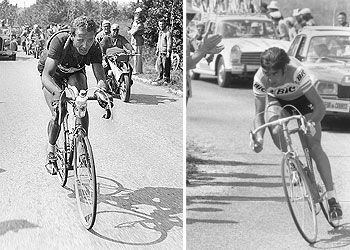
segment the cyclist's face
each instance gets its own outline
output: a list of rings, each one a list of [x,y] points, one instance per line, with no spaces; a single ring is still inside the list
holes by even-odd
[[[77,30],[76,28],[75,34],[73,38],[73,46],[75,47],[79,54],[84,55],[86,55],[91,47],[94,41],[95,36],[95,32],[93,31],[91,31],[89,32],[84,29],[78,28]]]
[[[346,22],[346,19],[344,15],[338,15],[337,19],[338,19],[339,24],[342,24]]]
[[[103,26],[103,29],[105,33],[109,34],[111,30],[111,26],[110,25],[107,25]]]
[[[284,76],[283,71],[282,69],[275,70],[277,69],[267,69],[269,70],[262,69],[263,73],[268,79],[270,83],[275,85],[279,83],[283,83],[282,82]]]

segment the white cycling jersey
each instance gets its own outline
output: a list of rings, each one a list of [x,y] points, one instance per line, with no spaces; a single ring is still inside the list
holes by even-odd
[[[289,101],[297,99],[304,95],[309,89],[313,87],[310,77],[305,71],[302,67],[300,63],[297,59],[291,58],[290,63],[286,67],[284,74],[284,81],[273,86],[268,77],[264,75],[261,66],[254,76],[253,89],[254,95],[257,97],[265,97],[268,95],[276,98],[282,100]]]

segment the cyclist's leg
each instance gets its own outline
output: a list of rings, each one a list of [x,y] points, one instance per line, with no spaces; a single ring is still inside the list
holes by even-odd
[[[59,109],[58,104],[59,106],[59,100],[50,93],[47,89],[43,87],[44,96],[47,104],[50,110],[52,116],[48,124],[48,130],[49,144],[53,146],[53,148],[56,143],[57,139],[59,135],[60,129],[61,124],[66,113],[67,112],[65,103],[62,107],[61,121],[58,121],[59,117]]]
[[[288,116],[286,112],[282,110],[282,108],[278,101],[274,100],[270,100],[268,104],[265,111],[265,122],[271,122],[284,117]],[[269,131],[273,140],[273,141],[277,148],[279,148],[282,152],[286,152],[287,150],[287,145],[284,138],[282,128],[280,125],[277,125],[273,127],[269,127]]]
[[[320,122],[315,123],[315,124],[316,133],[314,136],[308,135],[306,137],[306,142],[309,149],[311,157],[315,161],[318,171],[327,191],[327,197],[329,205],[329,214],[331,219],[342,218],[342,211],[341,207],[337,201],[334,186],[331,169],[329,160],[321,145],[321,135],[322,131]],[[306,114],[306,119],[310,118],[311,114]]]
[[[87,89],[87,80],[85,72],[77,72],[77,73],[70,75],[68,79],[68,85],[75,86],[78,90],[78,91]],[[82,125],[86,132],[86,134],[88,134],[88,130],[89,120],[88,111],[86,111],[86,114],[81,120]]]
[[[306,142],[308,147],[310,151],[310,154],[312,158],[315,162],[318,170],[320,174],[321,178],[325,185],[327,191],[329,191],[333,190],[333,183],[331,169],[329,160],[321,145],[321,124],[322,123],[319,122],[315,123],[316,134],[314,136],[308,135],[306,137]],[[307,120],[308,119],[310,118],[311,114],[306,114],[305,116]]]

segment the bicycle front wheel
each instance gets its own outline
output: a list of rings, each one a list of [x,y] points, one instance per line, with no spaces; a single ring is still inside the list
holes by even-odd
[[[87,137],[83,131],[79,131],[75,139],[75,154],[74,161],[75,183],[75,191],[76,199],[80,216],[82,223],[87,229],[91,229],[93,226],[96,218],[97,202],[97,190],[96,177],[95,166],[93,157],[92,150],[90,143]]]
[[[68,143],[68,132],[69,131],[65,130],[66,126],[65,121],[64,121],[61,128],[60,133],[56,142],[56,151],[57,159],[55,167],[56,169],[58,178],[62,187],[64,187],[66,184],[68,176],[67,160],[69,147]]]
[[[316,242],[317,234],[317,226],[315,204],[310,189],[308,178],[303,171],[297,171],[297,169],[302,169],[302,167],[295,166],[300,162],[291,157],[284,157],[282,161],[282,179],[283,187],[288,206],[292,216],[294,222],[298,230],[304,239],[311,244]]]

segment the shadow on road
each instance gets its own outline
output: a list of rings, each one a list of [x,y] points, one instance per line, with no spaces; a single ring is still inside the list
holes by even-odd
[[[186,170],[187,174],[187,188],[198,188],[202,186],[207,190],[207,189],[211,190],[211,187],[224,187],[271,188],[283,187],[281,181],[276,182],[266,181],[267,180],[276,179],[280,180],[280,175],[272,175],[252,173],[232,172],[217,172],[217,169],[214,173],[203,171],[204,170],[199,171],[199,165],[209,165],[209,167],[222,166],[232,166],[232,169],[237,166],[251,166],[258,165],[265,166],[279,165],[274,163],[270,164],[266,163],[244,162],[237,161],[200,159],[189,154],[188,153]],[[233,202],[243,202],[247,201],[260,202],[265,202],[269,201],[278,202],[285,202],[285,197],[273,196],[217,196],[213,195],[193,196],[188,195],[186,198],[187,211],[202,212],[219,212],[223,210],[222,208],[218,208],[214,206],[227,205],[232,205]],[[191,224],[199,222],[208,223],[237,223],[239,222],[225,221],[218,221],[214,219],[204,219],[206,220],[188,218],[186,221],[187,224]],[[247,181],[240,181],[235,179],[247,179]],[[228,181],[233,177],[236,181]],[[226,178],[229,180],[223,181],[221,178]],[[189,207],[194,204],[196,206]],[[215,207],[207,207],[211,205]]]
[[[39,227],[39,226],[22,219],[17,219],[19,220],[9,220],[1,222],[0,223],[0,236],[5,234],[10,231],[16,232],[16,233],[21,229],[34,228]]]
[[[166,96],[158,95],[137,94],[136,94],[131,94],[130,100],[130,104],[149,105],[155,105],[168,103],[173,102],[175,102],[179,99],[170,98]]]
[[[186,219],[186,224],[202,223],[217,224],[237,224],[239,223],[235,221],[225,220],[218,220],[212,219],[214,220],[208,219],[193,219],[190,218]]]
[[[233,79],[231,84],[228,84],[230,85],[224,88],[239,88],[248,89],[252,88],[253,79]],[[201,76],[199,80],[211,83],[217,85],[217,78],[212,76],[203,76],[205,75]]]
[[[179,217],[183,212],[183,190],[180,188],[158,187],[146,187],[135,190],[128,189],[115,180],[102,176],[98,176],[97,180],[98,184],[98,204],[97,220],[103,220],[100,218],[106,216],[110,219],[102,224],[109,225],[113,223],[108,229],[95,226],[90,232],[103,239],[113,242],[128,245],[136,245],[140,246],[157,244],[165,240],[169,231],[176,227],[183,228],[183,220]],[[112,208],[103,211],[99,211],[99,207],[103,204]],[[72,192],[68,197],[75,198],[74,189],[65,187]]]
[[[223,160],[219,160],[203,159],[199,158],[189,155],[187,155],[187,159],[186,160],[191,162],[192,163],[196,164],[209,165],[215,165],[234,166],[250,166],[248,165],[254,166],[256,165],[261,166],[265,166],[263,165],[269,166],[278,165],[280,164],[272,163],[263,163],[245,162],[237,161]]]
[[[346,223],[337,228],[328,231],[328,235],[334,235],[329,239],[320,239],[313,247],[317,249],[323,249],[342,248],[350,245],[350,223]]]

